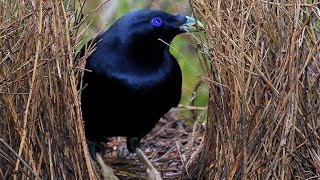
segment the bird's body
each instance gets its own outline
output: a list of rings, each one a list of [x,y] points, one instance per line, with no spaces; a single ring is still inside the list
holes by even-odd
[[[177,62],[170,54],[164,54],[167,58],[161,57],[163,60],[159,65],[152,67],[143,65],[141,66],[133,61],[125,60],[126,57],[121,57],[124,59],[113,59],[112,65],[108,65],[108,72],[103,73],[91,72],[85,72],[84,79],[84,83],[89,83],[82,93],[82,103],[83,115],[85,122],[86,137],[90,140],[97,141],[103,141],[105,137],[115,136],[136,137],[140,139],[146,135],[155,125],[160,118],[173,107],[177,106],[180,100],[181,92],[181,71]],[[88,63],[86,68],[92,70],[91,63]],[[90,56],[89,61],[95,56]]]
[[[95,51],[91,54],[87,60],[86,67],[90,71],[85,71],[83,80],[83,84],[87,84],[81,94],[81,104],[85,126],[85,132],[88,140],[99,142],[104,141],[104,137],[119,136],[123,136],[127,137],[127,147],[129,151],[134,152],[139,145],[140,140],[152,129],[162,116],[172,108],[177,106],[180,100],[181,94],[182,77],[180,68],[175,58],[170,54],[168,46],[159,40],[159,38],[168,43],[178,34],[189,28],[190,18],[185,16],[169,14],[161,11],[151,10],[136,10],[127,14],[114,23],[108,30],[93,40],[96,45]],[[84,55],[84,48],[81,54]]]

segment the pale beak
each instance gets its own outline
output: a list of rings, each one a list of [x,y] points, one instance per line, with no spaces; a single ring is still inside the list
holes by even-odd
[[[204,28],[203,24],[200,21],[196,20],[195,19],[188,16],[186,16],[187,20],[186,22],[179,27],[180,31],[187,32],[198,32],[198,30],[203,30]],[[197,28],[198,27],[200,28]]]

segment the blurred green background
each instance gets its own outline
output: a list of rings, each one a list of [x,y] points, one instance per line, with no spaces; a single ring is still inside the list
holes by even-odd
[[[89,28],[86,32],[86,36],[90,39],[100,32],[104,31],[115,21],[120,17],[130,11],[136,9],[156,9],[168,12],[173,14],[180,13],[185,15],[192,16],[191,13],[189,3],[187,0],[110,0],[88,18],[87,17],[86,25],[90,24]],[[181,34],[175,38],[171,45],[179,52],[177,52],[172,48],[170,48],[170,52],[176,57],[181,67],[183,75],[183,82],[182,97],[180,104],[187,106],[189,106],[193,98],[195,100],[193,105],[202,107],[207,106],[208,92],[207,85],[201,82],[201,86],[197,89],[196,93],[194,93],[196,86],[199,83],[200,77],[196,75],[203,75],[203,72],[198,61],[195,49],[195,45],[191,40],[191,36],[186,34]],[[84,15],[88,14],[98,7],[102,3],[107,0],[96,1],[87,1],[83,11]],[[182,116],[187,120],[191,120],[190,111],[184,110],[186,111],[179,111]],[[205,115],[205,111],[197,111],[197,119],[202,120]],[[78,47],[81,48],[82,44]],[[195,35],[198,36],[197,32]]]

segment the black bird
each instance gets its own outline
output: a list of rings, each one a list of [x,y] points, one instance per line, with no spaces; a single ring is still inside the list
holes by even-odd
[[[139,148],[141,139],[151,130],[163,115],[169,111],[172,107],[176,107],[180,101],[182,80],[181,70],[176,60],[169,52],[169,47],[166,43],[170,44],[174,37],[179,34],[188,31],[192,32],[197,31],[196,24],[201,28],[202,24],[194,19],[189,17],[178,14],[175,15],[156,10],[135,10],[123,16],[118,20],[105,32],[98,36],[89,43],[95,44],[95,50],[88,58],[85,68],[89,70],[84,72],[83,83],[88,85],[81,91],[81,104],[85,126],[85,132],[87,140],[95,142],[105,141],[104,137],[119,136],[123,136],[127,137],[127,149],[131,152],[136,152],[140,154],[142,152]],[[94,157],[95,149],[89,145],[90,154]],[[85,48],[83,48],[80,56],[84,55]]]

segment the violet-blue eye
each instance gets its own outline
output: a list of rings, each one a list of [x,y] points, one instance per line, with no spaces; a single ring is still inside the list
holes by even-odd
[[[159,17],[154,17],[152,20],[153,25],[159,27],[163,24],[163,20]]]

